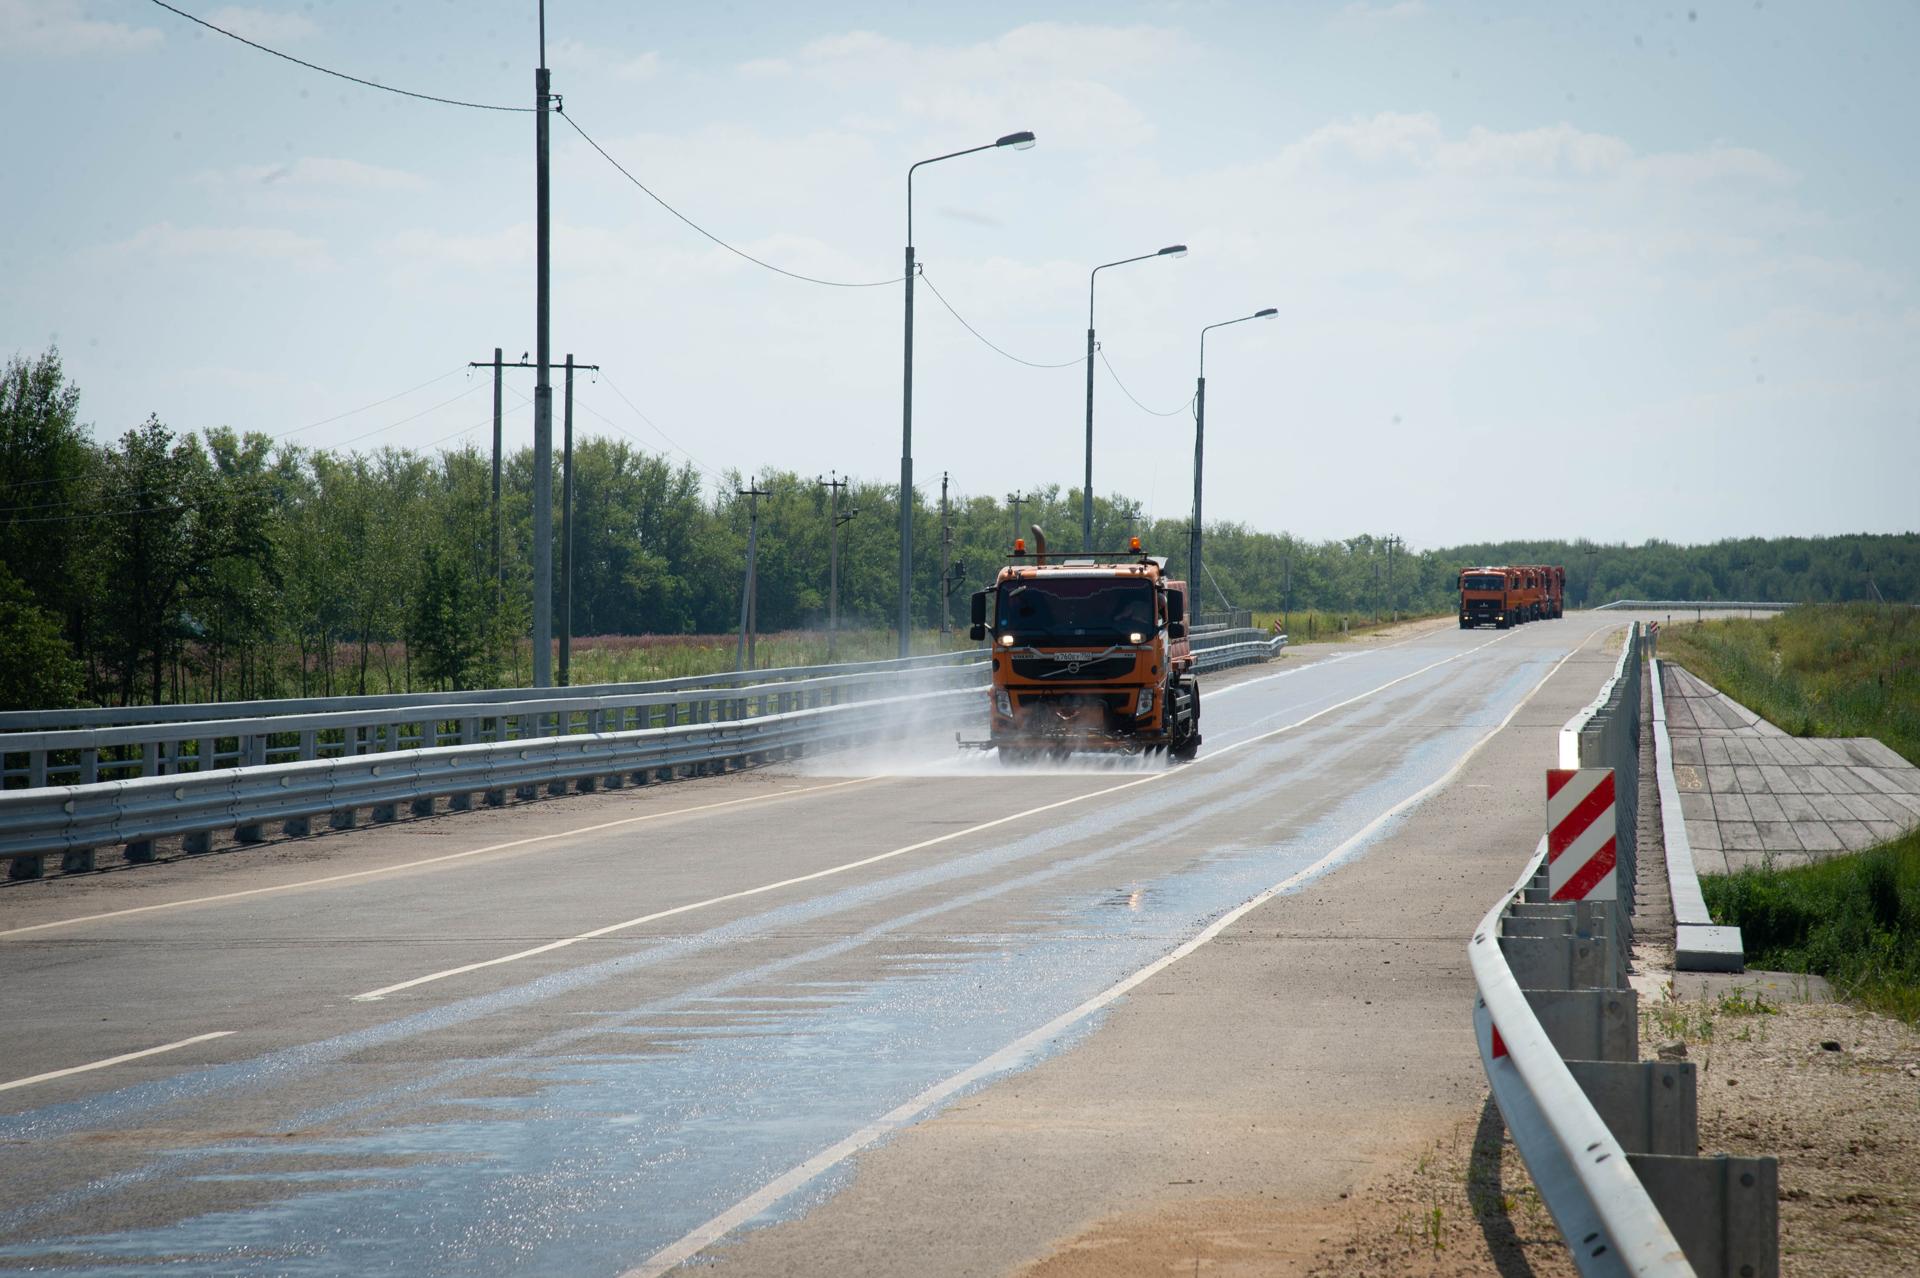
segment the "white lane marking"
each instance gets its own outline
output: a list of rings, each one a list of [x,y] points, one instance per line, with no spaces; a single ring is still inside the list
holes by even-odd
[[[171,1051],[194,1044],[232,1035],[237,1031],[217,1031],[191,1037],[170,1043],[76,1066],[52,1071],[0,1084],[0,1091],[5,1091],[68,1076],[100,1069],[130,1061]]]
[[[655,812],[572,829],[507,841],[474,849],[397,864],[281,884],[134,907],[2,930],[1,938],[120,917],[296,890],[403,871],[582,835],[633,824],[846,787],[885,778],[868,776]]]
[[[435,981],[547,953],[658,920],[844,873],[915,852],[1021,819],[1163,779],[1164,773],[1155,773],[1106,788],[1064,799],[847,863],[705,899],[676,906],[502,956],[443,970],[352,996],[354,1001],[374,1001],[393,993]]]
[[[497,957],[442,970],[351,996],[354,1001],[375,1001],[393,993],[440,980],[544,954],[652,922],[852,871],[965,837],[1015,821],[1163,779],[1170,773],[1154,773],[1117,785],[1074,796],[878,854],[805,874],[679,905]],[[1293,729],[1508,637],[1503,635],[1379,685],[1374,688],[1268,732],[1209,752],[1190,766],[1199,766],[1235,750]]]
[[[1520,699],[1502,720],[1465,751],[1446,773],[1376,816],[1351,837],[1313,863],[1224,914],[1183,945],[969,1067],[930,1086],[900,1106],[786,1172],[625,1273],[620,1278],[658,1278],[765,1211],[792,1192],[976,1082],[1012,1067],[1042,1044],[1202,947],[1251,911],[1320,873],[1401,813],[1423,801],[1458,775],[1481,749],[1499,733],[1583,644],[1576,644]]]

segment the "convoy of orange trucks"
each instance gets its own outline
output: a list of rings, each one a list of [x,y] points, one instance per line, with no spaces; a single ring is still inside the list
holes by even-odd
[[[1082,751],[1127,754],[1164,754],[1172,760],[1191,760],[1201,743],[1199,694],[1187,632],[1186,583],[1168,578],[1165,559],[1145,554],[1136,536],[1127,551],[1072,554],[1049,551],[1043,531],[1034,524],[1032,552],[1022,537],[991,588],[972,595],[971,637],[990,641],[992,656],[988,737],[961,746],[997,750],[1001,762],[1014,763]]]
[[[1558,618],[1564,615],[1565,570],[1562,566],[1524,565],[1468,567],[1459,571],[1459,625],[1464,629],[1490,624],[1501,630],[1533,620]]]

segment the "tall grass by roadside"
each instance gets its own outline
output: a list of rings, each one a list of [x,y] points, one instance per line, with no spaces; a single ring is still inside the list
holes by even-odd
[[[1701,879],[1703,893],[1715,921],[1740,927],[1749,965],[1761,969],[1811,973],[1828,978],[1845,998],[1920,1025],[1920,830],[1876,848],[1786,870],[1759,868]]]
[[[1279,611],[1254,611],[1252,620],[1255,628],[1272,632],[1277,624],[1283,622],[1291,643],[1318,642],[1338,642],[1409,621],[1448,614],[1438,613],[1408,613],[1377,620],[1369,614],[1308,609],[1293,609],[1289,615]]]
[[[1920,765],[1920,610],[1886,604],[1802,606],[1768,619],[1734,618],[1662,627],[1658,652],[1792,734],[1802,736],[1873,736],[1912,762]]]
[[[571,656],[571,682],[575,685],[634,682],[724,673],[735,669],[737,637],[724,635],[576,636]],[[762,669],[825,664],[829,657],[824,631],[787,631],[757,636],[754,665]],[[840,662],[874,661],[898,658],[897,634],[889,630],[842,631],[835,641],[833,660]],[[911,651],[919,655],[976,647],[959,626],[944,638],[936,631],[914,632]]]

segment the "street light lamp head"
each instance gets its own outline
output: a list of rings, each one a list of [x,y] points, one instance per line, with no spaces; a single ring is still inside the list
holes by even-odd
[[[1034,133],[1030,131],[1020,131],[1000,137],[994,145],[1001,148],[1009,147],[1019,150],[1031,149],[1036,143],[1037,139]]]
[[[1259,310],[1255,313],[1254,318],[1267,318],[1277,315],[1277,308],[1270,307]]]
[[[1176,244],[1161,248],[1156,255],[1160,256],[1183,257],[1187,255],[1189,249],[1183,244]]]

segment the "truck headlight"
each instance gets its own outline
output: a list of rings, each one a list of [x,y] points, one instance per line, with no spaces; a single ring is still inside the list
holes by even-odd
[[[1136,717],[1146,716],[1152,712],[1154,703],[1154,694],[1152,688],[1142,688],[1138,696],[1135,713]]]
[[[1145,637],[1142,632],[1131,632],[1129,635],[1129,642],[1136,645],[1142,643]]]
[[[1007,717],[1012,717],[1013,709],[1008,691],[1004,688],[995,688],[994,693],[994,701],[997,712],[1001,715]]]

